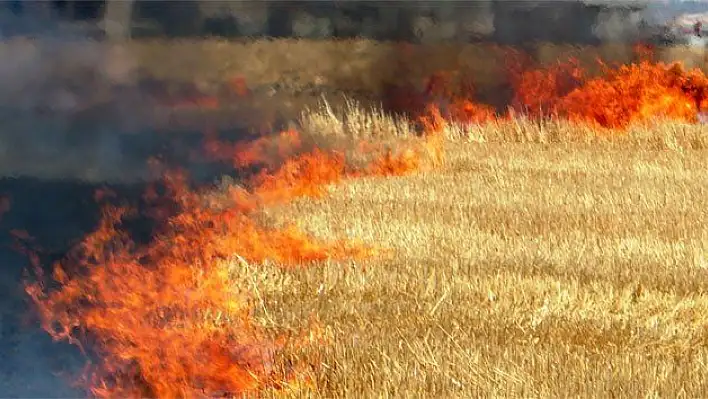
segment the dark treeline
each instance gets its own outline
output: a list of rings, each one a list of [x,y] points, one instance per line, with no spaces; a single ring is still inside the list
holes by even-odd
[[[332,0],[328,1],[206,0],[152,1],[146,0],[63,0],[43,1],[16,0],[1,3],[6,12],[18,17],[70,22],[89,22],[112,38],[163,36],[180,37],[219,36],[233,38],[241,37],[364,38],[383,40],[401,40],[421,43],[490,41],[511,44],[536,40],[549,42],[590,44],[608,40],[625,41],[643,33],[642,8],[620,1],[603,5],[593,5],[583,1],[514,1],[496,0],[478,1],[446,0],[431,1],[413,0],[382,1]]]

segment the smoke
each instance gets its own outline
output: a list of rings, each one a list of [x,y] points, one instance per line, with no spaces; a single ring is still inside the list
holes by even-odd
[[[609,9],[604,9],[598,14],[596,22],[593,27],[593,34],[599,39],[604,42],[619,42],[623,43],[640,38],[642,33],[641,28],[642,22],[645,21],[642,16],[640,11],[626,11],[620,12]]]
[[[625,42],[644,39],[661,34],[662,29],[671,26],[675,18],[688,12],[700,10],[704,12],[708,11],[708,4],[698,2],[647,0],[641,0],[614,2],[606,0],[584,0],[585,4],[603,7],[602,11],[598,14],[596,22],[593,27],[593,32],[597,38],[604,42]]]
[[[138,61],[124,46],[94,40],[92,30],[63,27],[59,24],[33,32],[26,32],[33,22],[26,17],[13,20],[6,15],[15,25],[24,24],[26,35],[7,39],[0,43],[0,115],[3,120],[0,136],[0,167],[4,176],[29,176],[54,179],[127,180],[141,178],[144,174],[145,164],[137,165],[125,147],[125,141],[146,142],[136,134],[149,128],[152,116],[150,98],[138,86]]]
[[[123,46],[97,42],[94,29],[62,26],[57,19],[19,17],[6,13],[0,16],[1,26],[0,57],[0,194],[9,196],[12,204],[9,212],[2,216],[2,260],[0,308],[0,354],[3,364],[0,368],[0,389],[5,397],[79,397],[83,394],[71,388],[69,382],[80,375],[83,358],[76,348],[54,343],[45,332],[29,328],[26,318],[34,313],[27,305],[21,282],[26,260],[10,249],[9,229],[27,230],[43,248],[58,252],[90,226],[92,186],[78,182],[133,181],[146,177],[145,160],[130,152],[150,141],[137,133],[149,127],[151,119],[150,100],[138,86],[138,59]]]
[[[0,105],[4,107],[17,107],[23,110],[43,108],[64,112],[76,112],[83,106],[104,99],[112,87],[130,85],[134,82],[133,76],[136,66],[135,60],[122,46],[105,44],[85,38],[71,38],[58,35],[33,39],[20,39],[4,42],[2,46],[2,61],[0,61],[0,92],[3,96]]]
[[[139,59],[125,47],[96,40],[98,27],[87,25],[80,27],[63,25],[49,14],[39,17],[18,17],[6,12],[0,15],[0,31],[21,36],[0,41],[0,115],[3,119],[3,128],[0,138],[0,166],[5,175],[25,175],[46,178],[67,178],[93,180],[132,180],[145,178],[145,157],[139,157],[158,145],[151,128],[160,117],[154,99],[140,85]],[[355,34],[377,38],[405,33],[410,40],[426,43],[467,42],[478,39],[518,44],[531,40],[579,43],[592,42],[628,42],[656,32],[651,30],[666,23],[682,13],[708,11],[706,2],[577,0],[555,1],[457,1],[376,3],[372,2],[345,2],[323,8],[320,2],[311,2],[310,7],[288,7],[287,31],[302,37],[326,38],[336,34]],[[202,15],[193,17],[201,20],[234,16],[242,34],[264,34],[273,15],[282,4],[235,2],[199,2]]]

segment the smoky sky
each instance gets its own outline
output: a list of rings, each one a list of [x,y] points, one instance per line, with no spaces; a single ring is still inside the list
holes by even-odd
[[[14,12],[4,4],[0,9],[0,34],[4,35],[0,47],[0,116],[3,126],[0,135],[0,162],[4,175],[26,175],[47,178],[106,179],[137,179],[145,173],[144,159],[136,156],[136,146],[148,152],[153,135],[150,130],[155,108],[150,94],[139,82],[139,62],[126,46],[100,40],[95,23],[69,24],[58,14],[39,17]],[[415,15],[433,15],[432,22],[439,24],[449,18],[461,18],[463,9],[473,10],[461,22],[470,22],[472,29],[489,28],[484,18],[491,18],[498,37],[511,42],[542,30],[549,37],[558,36],[566,39],[579,30],[578,40],[590,35],[603,40],[629,40],[636,30],[637,15],[630,17],[612,14],[592,14],[582,7],[567,8],[567,4],[580,2],[570,0],[551,2],[497,2],[495,9],[492,2],[409,2],[410,7],[428,9]],[[643,5],[639,16],[659,25],[680,14],[708,11],[707,2],[654,2],[621,2],[630,5]],[[499,5],[522,4],[528,9],[537,8],[533,18]],[[383,7],[402,6],[403,2],[367,2],[369,6],[379,4]],[[439,36],[432,34],[433,39],[456,33],[447,26]],[[160,6],[166,9],[185,2],[159,2]],[[422,29],[439,29],[428,24],[421,22]],[[599,0],[586,0],[587,5],[603,3]],[[301,2],[314,7],[325,2]],[[184,13],[164,13],[185,18]],[[476,12],[484,16],[474,21]],[[568,13],[553,16],[559,10]],[[289,23],[286,17],[280,23]],[[371,22],[367,17],[359,20]]]

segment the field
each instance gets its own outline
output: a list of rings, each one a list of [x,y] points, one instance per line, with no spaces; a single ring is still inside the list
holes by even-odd
[[[301,315],[313,313],[336,333],[335,345],[327,351],[321,376],[321,397],[467,397],[486,396],[541,397],[697,397],[705,394],[707,299],[704,281],[708,262],[705,202],[705,149],[692,149],[695,137],[705,141],[704,129],[663,126],[650,127],[644,139],[619,143],[527,142],[509,137],[485,143],[448,142],[447,163],[442,170],[395,178],[368,178],[337,186],[322,200],[303,199],[269,213],[276,222],[294,219],[299,226],[317,236],[355,238],[394,249],[392,257],[351,264],[331,263],[291,274],[266,292],[261,317],[276,326],[301,326]],[[488,126],[482,134],[497,137],[496,126]],[[549,126],[548,130],[573,128],[566,126]]]
[[[567,397],[705,397],[707,297],[703,288],[708,266],[706,125],[697,123],[708,106],[708,77],[645,62],[598,79],[589,64],[598,51],[621,63],[637,62],[637,54],[625,45],[590,50],[540,45],[533,56],[546,70],[520,71],[514,99],[531,111],[498,115],[442,82],[422,96],[420,87],[439,71],[462,70],[472,76],[480,98],[506,84],[501,53],[493,57],[489,47],[414,47],[366,42],[347,43],[259,42],[253,44],[132,42],[141,77],[171,85],[194,84],[210,101],[161,119],[147,112],[142,116],[164,135],[157,139],[129,135],[143,153],[162,148],[169,128],[203,126],[199,141],[178,142],[184,158],[228,163],[231,174],[218,182],[191,186],[193,176],[168,168],[157,181],[108,191],[98,184],[81,188],[103,207],[91,231],[83,231],[55,265],[33,264],[34,278],[22,285],[43,328],[55,339],[79,344],[93,361],[80,384],[96,397],[198,397],[235,396],[246,391],[262,397]],[[215,125],[232,123],[243,115],[265,123],[274,115],[291,122],[282,130],[234,143],[211,133]],[[361,98],[381,98],[390,82],[410,86],[426,107],[411,111],[410,119],[373,107]],[[132,157],[124,162],[98,156],[96,171],[81,179],[97,181],[148,175],[147,161],[124,145]],[[78,160],[50,170],[23,157],[7,169],[46,178],[86,176]],[[552,66],[568,54],[578,55],[589,76],[568,90],[560,83],[569,71]],[[250,93],[228,101],[215,93],[234,77],[248,83]],[[691,49],[660,49],[653,54],[659,59]],[[11,232],[16,239],[31,245],[33,232]],[[98,124],[127,119],[94,115],[84,110]],[[29,215],[31,205],[10,204],[8,218],[17,207]],[[127,109],[152,107],[159,102],[134,102]],[[15,121],[16,133],[32,126]],[[688,54],[700,63],[704,54]],[[161,112],[175,105],[160,103]]]

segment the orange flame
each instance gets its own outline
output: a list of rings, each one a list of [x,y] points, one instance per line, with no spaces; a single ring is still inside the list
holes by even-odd
[[[708,79],[695,72],[687,75],[679,65],[668,66],[662,63],[654,64],[647,61],[643,61],[637,64],[622,66],[616,70],[610,71],[603,77],[590,80],[560,100],[557,107],[558,112],[572,120],[592,123],[608,128],[625,127],[634,122],[646,120],[655,117],[660,117],[695,122],[705,97],[704,93],[708,93]]]
[[[263,172],[256,177],[258,186],[255,193],[268,202],[287,200],[294,197],[306,196],[319,197],[324,193],[323,188],[327,185],[338,182],[346,176],[344,157],[338,154],[330,155],[316,149],[311,152],[285,162],[283,166],[274,174]]]
[[[236,192],[232,193],[232,204],[222,210],[202,206],[200,196],[192,192],[178,191],[179,212],[166,221],[169,228],[159,233],[146,247],[135,244],[126,233],[115,226],[130,213],[125,209],[108,206],[98,229],[84,240],[76,254],[70,261],[55,265],[53,280],[61,285],[61,289],[47,294],[40,284],[29,285],[26,289],[38,305],[44,327],[56,339],[69,339],[75,342],[93,341],[101,362],[90,379],[93,394],[99,396],[124,396],[189,397],[224,392],[239,394],[275,384],[286,377],[276,375],[273,368],[276,343],[265,339],[262,332],[250,323],[249,292],[236,285],[233,274],[239,272],[228,259],[236,255],[250,262],[272,261],[284,265],[294,265],[336,257],[368,255],[367,248],[350,246],[342,242],[319,243],[293,228],[271,230],[258,226],[249,215],[249,199]],[[168,183],[179,189],[183,183],[177,179]]]
[[[512,105],[518,112],[520,108],[529,115],[537,117],[548,115],[556,112],[559,103],[563,96],[579,86],[584,74],[574,59],[566,63],[559,63],[548,68],[526,70],[521,72],[519,76],[513,82],[515,93]]]
[[[238,96],[243,97],[247,96],[251,93],[249,89],[245,78],[241,76],[235,76],[228,81],[228,85],[232,92]]]
[[[554,116],[582,123],[587,123],[605,128],[622,129],[633,123],[659,117],[691,122],[697,121],[698,113],[708,108],[708,78],[699,70],[685,71],[679,62],[669,65],[651,61],[653,48],[639,45],[634,47],[639,62],[610,68],[601,62],[604,69],[603,76],[590,78],[574,58],[545,68],[532,68],[532,63],[517,52],[509,52],[508,67],[510,84],[514,91],[509,113],[503,117],[510,117],[520,112],[535,118]],[[461,89],[447,87],[452,81],[449,74],[434,74],[430,79],[423,97],[429,99],[425,106],[420,107],[417,116],[425,133],[442,131],[446,123],[481,123],[499,118],[489,106],[474,101],[474,89],[469,84],[463,84]],[[460,92],[468,97],[461,97]]]
[[[289,158],[302,149],[303,145],[299,132],[291,129],[283,131],[275,136],[266,136],[247,142],[241,142],[233,144],[226,143],[219,140],[211,133],[205,134],[204,146],[203,150],[210,159],[218,161],[229,161],[235,168],[242,168],[254,166],[261,166],[274,167]]]
[[[397,175],[416,169],[420,164],[417,152],[408,151],[395,155],[387,154],[363,171],[348,170],[343,155],[317,149],[286,160],[276,171],[259,173],[251,180],[252,191],[234,187],[222,196],[189,188],[186,174],[176,171],[164,174],[161,190],[152,187],[143,198],[154,206],[150,214],[158,225],[149,243],[136,243],[121,224],[138,213],[129,208],[106,205],[98,228],[86,237],[65,261],[56,264],[50,283],[60,286],[50,291],[39,269],[39,280],[25,287],[37,306],[43,327],[57,340],[65,339],[95,353],[100,361],[91,367],[85,381],[93,395],[101,397],[199,397],[240,394],[289,385],[310,386],[296,364],[291,370],[281,371],[275,366],[276,354],[292,341],[283,338],[268,339],[264,331],[251,322],[251,291],[238,283],[244,264],[270,261],[287,268],[332,258],[361,258],[377,254],[374,248],[342,241],[320,242],[291,226],[280,229],[267,228],[256,222],[252,214],[261,207],[297,197],[322,195],[324,186],[346,178],[370,174]],[[237,166],[252,165],[275,153],[278,157],[288,157],[303,145],[297,132],[288,130],[270,140],[262,139],[230,146],[209,138],[207,152],[217,158],[231,161]],[[115,199],[115,193],[104,191],[96,193],[96,199]]]

